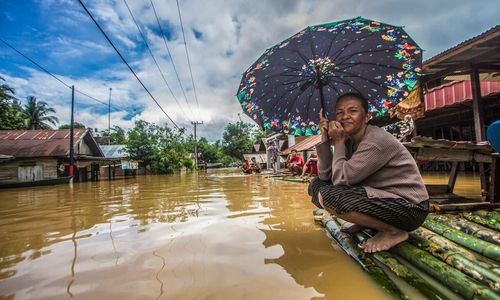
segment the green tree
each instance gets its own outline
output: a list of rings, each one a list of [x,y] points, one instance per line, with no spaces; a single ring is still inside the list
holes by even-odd
[[[222,146],[225,154],[239,160],[243,159],[243,154],[251,152],[252,147],[255,139],[255,126],[239,121],[234,124],[230,122],[225,128],[223,134]]]
[[[6,130],[25,129],[24,116],[21,106],[18,101],[15,97],[15,90],[6,84],[0,84],[0,130]],[[1,76],[0,78],[1,81],[5,81]]]
[[[119,126],[116,125],[111,128],[111,133],[107,130],[102,131],[102,136],[105,137],[109,137],[110,139],[110,144],[115,145],[121,145],[126,144],[127,139],[125,130]]]
[[[74,122],[73,127],[73,128],[77,129],[75,128],[85,128],[87,127],[83,124],[78,122]],[[64,124],[57,127],[60,129],[70,129],[70,124]]]
[[[156,140],[157,134],[155,125],[142,120],[135,121],[135,127],[128,132],[127,147],[127,151],[130,157],[135,160],[140,160],[146,165],[150,165],[155,160],[157,153],[156,154],[157,149]]]
[[[51,128],[49,124],[56,125],[58,121],[58,118],[49,114],[51,113],[55,113],[55,110],[53,108],[49,107],[47,103],[43,101],[39,101],[33,96],[27,96],[27,103],[24,107],[23,111],[26,116],[26,127],[31,130],[36,129],[49,129]]]
[[[184,135],[184,129],[172,129],[167,126],[163,127],[140,120],[135,122],[135,127],[128,132],[128,136],[126,141],[127,149],[129,156],[133,159],[142,161],[145,165],[149,165],[154,173],[172,173],[184,167],[191,168],[193,165],[191,160],[188,156],[187,141]]]

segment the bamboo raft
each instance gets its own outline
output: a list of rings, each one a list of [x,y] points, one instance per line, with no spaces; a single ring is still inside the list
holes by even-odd
[[[305,183],[309,183],[311,180],[311,178],[307,177],[303,178],[293,177],[272,177],[273,180],[278,181],[286,181],[290,182]]]
[[[388,251],[373,253],[364,253],[357,245],[374,234],[372,230],[364,230],[353,235],[340,231],[340,227],[346,222],[342,220],[334,218],[321,208],[313,211],[314,219],[322,224],[331,238],[369,274],[378,285],[391,297],[395,299],[409,299],[401,281],[404,281],[425,297],[429,299],[500,299],[500,235],[498,230],[500,226],[500,210],[482,210],[471,212],[463,212],[456,214],[430,214],[422,226],[411,233],[409,240],[399,244]]]

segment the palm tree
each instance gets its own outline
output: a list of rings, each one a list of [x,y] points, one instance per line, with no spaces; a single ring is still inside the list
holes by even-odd
[[[55,110],[53,108],[49,107],[47,103],[43,101],[39,101],[33,96],[27,96],[27,104],[25,105],[23,110],[26,116],[26,127],[31,130],[38,129],[51,129],[50,125],[46,123],[54,125],[59,122],[58,118],[54,116],[50,116],[49,113],[55,113]]]
[[[1,84],[0,87],[0,104],[3,104],[9,101],[14,100],[16,99],[14,95],[15,93],[14,89],[9,86],[6,84]],[[6,80],[2,77],[0,77],[0,81],[4,81]]]

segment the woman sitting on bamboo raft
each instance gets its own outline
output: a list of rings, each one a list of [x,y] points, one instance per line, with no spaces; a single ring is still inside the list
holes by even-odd
[[[408,238],[408,232],[416,229],[423,223],[428,213],[429,198],[423,181],[413,157],[399,141],[383,129],[369,124],[368,101],[362,95],[355,93],[341,95],[336,103],[336,113],[335,120],[329,122],[320,111],[321,143],[316,146],[318,157],[318,176],[309,184],[309,192],[315,205],[353,224],[352,226],[342,230],[351,233],[367,228],[375,229],[377,233],[360,246],[366,252],[376,252],[386,250]],[[333,143],[334,149],[333,156],[330,147]]]

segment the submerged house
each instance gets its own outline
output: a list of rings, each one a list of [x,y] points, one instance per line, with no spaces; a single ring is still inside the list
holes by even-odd
[[[130,159],[126,151],[126,145],[99,145],[107,161],[100,166],[100,174],[101,178],[111,179],[120,178],[131,177],[136,176],[139,169],[139,162],[134,160]]]
[[[46,180],[52,180],[63,177],[67,177],[69,173],[70,135],[70,129],[62,130],[18,130],[0,131],[0,154],[4,157],[9,157],[0,163],[0,184],[8,184],[26,182],[36,182]],[[96,179],[99,171],[99,166],[98,162],[104,158],[103,153],[93,137],[90,131],[86,129],[75,129],[73,134],[74,142],[74,152],[75,164],[74,181],[86,181],[90,179]]]

